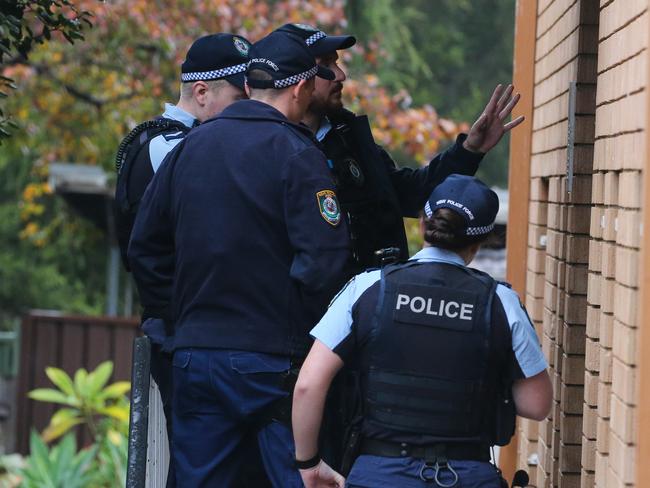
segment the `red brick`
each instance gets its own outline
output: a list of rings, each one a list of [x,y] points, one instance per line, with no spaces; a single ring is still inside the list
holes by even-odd
[[[642,179],[640,171],[625,171],[620,173],[619,182],[619,186],[618,205],[627,208],[641,208],[641,194],[642,196],[641,185]]]
[[[585,404],[584,409],[585,411],[594,408],[598,405],[598,383],[599,381],[598,374],[590,371],[585,371]]]
[[[612,380],[612,373],[613,361],[612,350],[607,348],[601,347],[599,351],[600,353],[600,357],[599,372],[601,384],[605,381],[608,385]],[[602,400],[599,395],[599,405]]]
[[[600,345],[605,348],[612,348],[613,342],[612,340],[613,336],[613,322],[614,318],[613,315],[601,313],[599,322],[600,324],[600,328],[599,337]]]
[[[585,342],[586,346],[585,363],[585,367],[586,371],[598,372],[600,367],[600,345],[598,341],[587,338]],[[589,404],[595,405],[595,403],[591,403]]]
[[[637,210],[619,209],[618,211],[616,241],[619,244],[624,246],[638,248],[640,247],[641,225],[641,212]]]
[[[637,360],[637,328],[627,326],[617,320],[614,320],[613,325],[613,344],[612,348],[614,356],[629,365],[634,365]]]
[[[604,175],[604,204],[614,206],[618,205],[618,173],[614,171],[607,171]]]
[[[614,356],[612,364],[612,392],[618,396],[623,401],[628,404],[633,405],[636,403],[636,368],[625,364]]]
[[[588,305],[587,310],[587,314],[586,335],[591,338],[596,340],[599,338],[600,326],[600,308],[594,306]]]
[[[639,294],[637,289],[627,287],[617,282],[614,287],[614,317],[629,326],[635,326],[638,321],[638,312],[639,308],[638,301]]]
[[[615,278],[616,259],[615,261],[616,251],[616,244],[613,242],[603,242],[601,249],[601,272],[604,277],[609,278]]]
[[[591,271],[600,272],[601,270],[602,241],[591,238],[589,244],[589,270]]]

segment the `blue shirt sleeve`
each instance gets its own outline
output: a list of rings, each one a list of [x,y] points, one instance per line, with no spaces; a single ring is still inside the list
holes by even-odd
[[[516,292],[506,286],[499,284],[496,291],[505,311],[512,335],[512,344],[516,359],[525,377],[529,378],[545,370],[548,366],[547,362],[544,356],[534,327],[523,305],[522,305]]]
[[[165,156],[173,149],[174,149],[183,138],[185,134],[180,131],[177,133],[165,136],[166,135],[161,134],[153,138],[149,143],[149,154],[152,167],[154,173],[157,172]]]
[[[350,280],[334,299],[331,303],[327,311],[319,322],[311,331],[312,337],[324,343],[330,350],[334,351],[338,345],[342,343],[352,332],[353,321],[352,312],[354,305],[364,292],[380,279],[381,275],[381,270],[374,270],[356,276]]]

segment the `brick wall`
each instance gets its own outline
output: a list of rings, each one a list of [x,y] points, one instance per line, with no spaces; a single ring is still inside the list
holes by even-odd
[[[520,422],[519,466],[527,466],[533,484],[542,487],[551,486],[580,487],[586,322],[587,318],[587,265],[588,261],[594,133],[598,28],[598,3],[593,1],[555,0],[538,2],[538,9],[531,170],[531,198],[529,211],[528,268],[527,274],[526,305],[540,335],[544,351],[549,361],[554,388],[554,407],[548,418],[541,423],[525,421]],[[576,81],[574,121],[573,176],[570,184],[567,175],[567,141],[569,129],[570,81]]]
[[[526,292],[525,303],[540,336],[554,386],[554,405],[550,416],[542,422],[519,421],[518,466],[529,469],[532,485],[540,487],[622,487],[634,484],[635,383],[639,248],[640,243],[641,171],[645,161],[646,75],[647,0],[538,0],[534,87]],[[567,144],[570,121],[574,118],[573,177],[569,179],[567,167]],[[575,111],[569,115],[571,81],[576,83]]]
[[[646,73],[647,0],[612,0],[601,3],[598,43],[598,62],[593,187],[588,296],[589,318],[587,348],[584,433],[586,440],[582,452],[585,487],[620,487],[633,485],[634,479],[634,418],[637,308],[640,226],[641,170],[645,161]]]

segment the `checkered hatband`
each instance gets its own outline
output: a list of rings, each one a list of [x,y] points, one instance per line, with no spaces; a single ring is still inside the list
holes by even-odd
[[[306,39],[305,42],[307,46],[310,46],[321,38],[326,37],[325,33],[321,31],[318,31]]]
[[[430,218],[433,214],[431,207],[429,202],[427,201],[424,208],[425,213],[428,218]]]
[[[494,223],[493,223],[487,226],[472,227],[468,227],[466,230],[466,235],[470,236],[483,235],[488,233],[492,231],[494,227]]]
[[[242,63],[244,64],[235,65],[220,69],[208,71],[183,73],[181,75],[181,81],[185,82],[192,81],[208,81],[222,78],[243,72],[247,69],[247,63]]]
[[[318,71],[318,67],[314,65],[314,67],[304,72],[282,79],[274,81],[274,87],[277,89],[284,88],[296,84],[302,80],[308,80],[314,77]]]
[[[491,225],[485,226],[468,227],[465,231],[465,235],[471,236],[475,236],[487,234],[493,230],[495,224],[493,222]],[[428,218],[432,217],[433,213],[430,203],[427,201],[424,207],[424,212]]]

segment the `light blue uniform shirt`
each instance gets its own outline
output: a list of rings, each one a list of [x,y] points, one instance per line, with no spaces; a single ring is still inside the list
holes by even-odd
[[[149,144],[149,155],[154,173],[157,171],[166,155],[183,139],[181,130],[175,133],[165,135],[161,134],[153,138]],[[172,104],[166,103],[164,112],[161,117],[178,121],[190,128],[194,126],[195,117],[184,110]]]
[[[381,279],[380,269],[362,273],[352,278],[331,303],[327,311],[320,321],[311,331],[311,335],[326,345],[329,349],[334,350],[352,331],[353,320],[352,311],[355,304],[366,290]],[[516,359],[525,377],[531,377],[545,370],[548,366],[534,328],[515,291],[502,284],[498,284],[496,293],[504,308],[512,335],[512,344]],[[465,266],[464,260],[457,253],[434,247],[427,247],[418,252],[410,259],[427,262],[443,262]]]
[[[323,119],[319,128],[316,132],[315,136],[318,141],[322,143],[323,140],[329,132],[333,127],[331,123],[327,118],[323,118]]]

